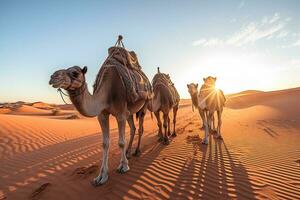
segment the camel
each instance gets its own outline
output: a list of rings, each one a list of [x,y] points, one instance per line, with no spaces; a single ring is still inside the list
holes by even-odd
[[[177,114],[180,98],[178,93],[174,85],[171,81],[169,74],[161,73],[158,67],[158,72],[154,77],[152,81],[152,85],[154,94],[154,96],[152,100],[152,104],[149,104],[149,110],[154,113],[157,120],[157,124],[159,129],[158,135],[162,141],[163,139],[164,144],[169,144],[169,137],[171,136],[170,121],[169,113],[172,108],[173,110],[173,132],[172,136],[176,136],[176,120]],[[162,123],[160,117],[160,112],[164,113],[163,114],[163,121],[164,135],[162,132]]]
[[[217,131],[217,138],[222,139],[221,132],[222,119],[221,118],[226,99],[222,90],[216,89],[215,84],[217,78],[209,76],[209,77],[203,79],[204,83],[201,87],[198,94],[198,84],[193,83],[187,84],[188,90],[191,96],[192,102],[192,106],[195,106],[197,108],[203,123],[205,131],[205,137],[202,143],[204,144],[208,144],[208,134],[210,131],[215,129],[214,114],[217,111],[217,117],[218,121],[217,128],[216,133]]]
[[[87,67],[79,68],[81,67],[76,66],[56,71],[51,77],[49,84],[56,88],[62,88],[68,92],[70,100],[81,114],[87,117],[97,117],[102,130],[103,138],[103,157],[99,175],[93,179],[92,184],[96,186],[104,184],[108,179],[108,154],[110,142],[109,139],[109,116],[112,115],[116,118],[118,124],[119,138],[118,144],[121,151],[121,159],[117,171],[122,174],[126,172],[130,169],[128,163],[127,155],[129,157],[131,153],[131,149],[135,133],[135,127],[132,115],[136,113],[139,120],[139,126],[138,133],[139,135],[137,147],[134,155],[138,156],[140,153],[141,138],[143,134],[143,126],[144,118],[149,100],[144,98],[139,99],[133,103],[128,101],[126,90],[126,86],[116,66],[111,66],[107,67],[102,67],[99,72],[94,86],[94,91],[92,95],[88,90],[87,84],[85,80],[85,75],[87,71]],[[130,130],[130,139],[127,150],[125,150],[125,131],[126,119],[129,124]],[[101,78],[98,77],[102,74]]]

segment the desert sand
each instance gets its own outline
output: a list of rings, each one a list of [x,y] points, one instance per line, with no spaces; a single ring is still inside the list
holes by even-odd
[[[51,110],[54,106],[40,102],[29,105],[22,105],[16,109],[0,108],[0,199],[151,199],[300,199],[300,88],[269,92],[250,91],[229,95],[223,117],[222,133],[224,140],[217,140],[211,134],[208,146],[200,144],[205,132],[199,129],[202,125],[198,114],[192,111],[190,100],[183,100],[178,112],[177,137],[173,138],[169,145],[164,145],[158,142],[156,121],[147,114],[145,121],[145,132],[142,139],[142,155],[138,157],[132,157],[129,161],[130,171],[125,174],[117,174],[116,169],[119,162],[120,154],[117,143],[118,137],[116,122],[111,118],[110,151],[110,174],[109,181],[102,186],[92,187],[89,181],[97,175],[102,156],[102,135],[96,118],[72,117],[80,114],[71,110],[72,106],[61,106],[61,112],[54,114]],[[129,130],[127,126],[127,142],[129,135]]]

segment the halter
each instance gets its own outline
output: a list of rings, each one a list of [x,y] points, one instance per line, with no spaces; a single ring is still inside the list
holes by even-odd
[[[63,91],[60,87],[59,89],[58,87],[57,92],[61,93],[60,94],[61,98],[65,104],[68,104],[65,100],[63,96],[67,96],[68,97],[72,96],[75,97],[79,96],[84,93],[87,87],[86,82],[85,84],[76,90],[72,90],[68,91],[69,93],[69,95],[64,92]],[[71,87],[69,86],[69,87],[65,89],[67,90]],[[79,91],[78,93],[75,91]],[[83,86],[83,90],[82,88]]]

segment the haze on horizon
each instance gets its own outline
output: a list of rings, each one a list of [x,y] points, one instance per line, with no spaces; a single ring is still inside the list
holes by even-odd
[[[48,85],[50,75],[56,70],[76,65],[88,67],[87,80],[90,90],[101,65],[107,56],[107,49],[114,44],[119,34],[124,35],[124,43],[127,48],[136,52],[143,69],[150,80],[156,72],[157,65],[162,72],[169,73],[182,98],[189,98],[186,84],[192,82],[202,83],[202,78],[209,75],[216,76],[218,85],[226,94],[251,89],[268,91],[300,86],[300,23],[300,1],[295,0],[279,1],[238,0],[222,1],[128,1],[91,1],[87,2],[79,1],[10,1],[2,0],[0,4],[0,102],[27,101],[42,101],[52,103],[63,103],[55,90]]]

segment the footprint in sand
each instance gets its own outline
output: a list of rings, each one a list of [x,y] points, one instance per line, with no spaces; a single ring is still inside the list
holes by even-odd
[[[31,198],[34,198],[44,191],[47,187],[51,185],[51,184],[47,182],[47,183],[42,184],[40,187],[35,190],[34,191],[31,195]]]
[[[75,174],[82,175],[86,175],[84,176],[95,173],[98,169],[99,167],[96,165],[92,165],[88,167],[82,167],[76,168],[72,174],[74,175]]]

